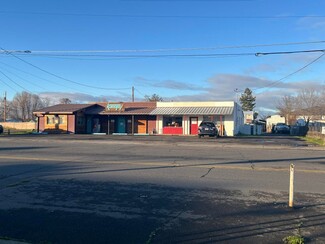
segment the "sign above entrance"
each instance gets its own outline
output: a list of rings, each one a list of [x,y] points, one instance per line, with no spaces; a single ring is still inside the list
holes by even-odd
[[[123,104],[121,103],[108,103],[107,106],[107,110],[110,111],[121,111],[123,107]]]

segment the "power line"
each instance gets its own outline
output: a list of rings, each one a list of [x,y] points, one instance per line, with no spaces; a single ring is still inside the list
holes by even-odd
[[[181,19],[179,18],[202,19],[285,19],[308,18],[325,18],[325,15],[279,15],[257,16],[247,16],[241,15],[231,16],[219,15],[221,16],[213,15],[145,15],[123,14],[103,14],[81,13],[73,13],[51,12],[38,12],[16,11],[0,11],[0,14],[13,14],[20,15],[18,14],[31,15],[40,15],[59,16],[88,17],[99,17],[122,18],[174,18]]]
[[[144,97],[146,96],[136,88],[134,88],[135,90],[136,91],[141,95]]]
[[[47,54],[29,54],[29,56],[52,57],[50,56],[59,57],[99,57],[118,58],[156,58],[167,57],[165,58],[171,57],[175,58],[180,57],[217,57],[238,56],[251,56],[256,54],[254,53],[224,53],[226,54],[219,53],[205,54],[201,53],[203,54],[162,54],[142,55],[111,55],[99,54],[101,55],[95,54],[53,54],[55,55]]]
[[[185,51],[197,51],[204,50],[208,51],[211,50],[228,49],[251,48],[261,47],[284,46],[298,45],[317,44],[323,44],[325,43],[324,39],[319,41],[294,42],[282,43],[261,44],[247,45],[239,45],[225,46],[203,47],[197,47],[183,48],[185,47],[177,48],[169,48],[147,49],[122,49],[100,50],[3,50],[2,53],[8,54],[12,53],[24,55],[23,54],[52,54],[59,53],[63,54],[72,53],[79,53],[77,54],[86,53],[93,53],[91,54],[100,53],[134,53],[157,52],[162,52]],[[1,54],[1,49],[0,52]]]
[[[265,53],[267,52],[249,53],[218,53],[202,54],[204,53],[198,54],[164,54],[142,55],[114,55],[92,54],[40,54],[36,55],[32,54],[30,54],[31,56],[54,57],[98,57],[121,58],[145,58],[176,57],[209,57],[226,57],[230,56],[231,57],[246,56],[250,56],[254,55],[260,57],[258,56],[266,55],[289,54],[304,53],[325,52],[325,49],[317,49],[313,50],[309,50],[289,51],[277,52],[273,52]],[[18,58],[17,56],[10,53],[10,55],[12,55]],[[44,72],[49,72],[42,69],[40,69]],[[63,77],[57,77],[59,76],[55,75],[56,77],[61,78]],[[29,63],[31,65],[35,67],[35,66]],[[24,60],[24,62],[28,62],[26,61]]]
[[[68,79],[65,78],[61,76],[55,74],[37,66],[15,55],[11,53],[8,53],[8,54],[25,63],[43,72],[60,79],[63,80],[82,86],[90,88],[98,89],[103,90],[126,90],[131,88],[109,88],[93,86],[88,85],[84,84]],[[6,52],[6,50],[0,47],[0,49]]]
[[[0,66],[2,70],[4,70],[8,73],[15,76],[20,79],[33,85],[36,87],[40,88],[44,90],[46,90],[44,87],[40,86],[37,84],[35,84],[35,83],[28,80],[16,74],[15,74],[2,66]]]
[[[22,86],[13,80],[3,72],[0,70],[0,73],[4,76],[9,80],[24,90],[28,91],[29,93],[33,93],[32,92],[28,90],[28,89]]]
[[[290,51],[274,52],[267,52],[269,53],[264,52],[260,53],[256,53],[255,56],[273,55],[285,54],[289,54],[306,53],[323,52],[325,52],[325,49],[316,49],[314,50],[306,50]]]
[[[266,86],[260,88],[254,89],[254,91],[261,90],[261,89],[265,89],[265,88],[267,89],[259,93],[260,94],[268,90],[272,87],[273,87],[278,83],[299,72],[316,62],[320,59],[325,55],[325,53],[324,53],[318,57],[302,67],[295,71],[287,75],[280,79],[273,82]]]
[[[57,85],[61,87],[64,87],[70,89],[76,90],[81,92],[85,92],[84,91],[80,90],[79,89],[66,86],[63,84],[56,82],[52,80],[47,79],[36,75],[25,71],[12,66],[8,64],[4,63],[0,61],[0,63],[9,67],[13,69],[29,75],[37,78],[43,81],[46,81]]]
[[[14,91],[18,93],[19,91],[16,89],[7,84],[6,82],[1,79],[0,78],[0,82],[1,82],[5,85],[7,86]]]

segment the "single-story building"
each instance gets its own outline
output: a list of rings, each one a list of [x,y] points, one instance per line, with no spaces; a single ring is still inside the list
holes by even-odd
[[[108,128],[101,132],[109,134],[153,134],[155,129],[156,123],[156,116],[150,113],[156,108],[156,102],[121,102],[119,103],[107,103],[104,110],[103,110],[92,118],[98,118],[98,121],[105,121],[108,127]]]
[[[94,104],[61,104],[45,108],[34,112],[34,115],[38,117],[37,128],[39,132],[67,133],[86,134],[96,133],[115,134],[140,134],[197,135],[199,124],[203,121],[214,121],[218,127],[220,135],[231,136],[238,134],[240,126],[243,124],[243,113],[241,108],[236,102],[230,102],[110,102]]]
[[[284,116],[278,115],[273,115],[266,118],[266,131],[268,132],[272,132],[272,128],[278,123],[286,123],[286,120]]]
[[[45,108],[34,112],[34,115],[38,117],[37,128],[39,132],[60,133],[69,133],[84,134],[101,133],[112,134],[116,133],[125,134],[135,134],[133,133],[145,134],[152,133],[156,125],[156,116],[150,114],[156,106],[156,102],[115,102],[113,103],[83,104],[60,104]]]
[[[157,102],[157,108],[150,113],[157,116],[156,130],[158,134],[168,134],[191,135],[197,135],[199,124],[203,121],[212,121],[217,125],[220,135],[231,136],[238,134],[240,126],[243,124],[243,112],[240,106],[234,102],[217,102],[210,101],[206,102]]]
[[[37,118],[37,132],[62,133],[72,133],[81,134],[87,132],[87,128],[86,119],[89,112],[96,110],[100,111],[105,108],[99,104],[60,104],[48,107],[32,112]]]

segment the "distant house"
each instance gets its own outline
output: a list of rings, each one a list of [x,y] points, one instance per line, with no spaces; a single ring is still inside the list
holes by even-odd
[[[303,109],[297,114],[296,119],[298,120],[302,120],[306,121],[309,120],[310,122],[321,121],[325,120],[325,107],[316,106],[316,107],[309,108],[307,109]]]
[[[286,123],[286,120],[284,116],[278,115],[274,115],[267,117],[266,122],[266,128],[267,132],[272,132],[272,130],[273,126],[277,124],[278,123]]]

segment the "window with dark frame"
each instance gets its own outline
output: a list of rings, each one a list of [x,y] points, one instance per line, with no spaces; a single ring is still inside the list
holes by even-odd
[[[164,116],[163,119],[163,126],[166,127],[182,127],[182,117],[166,116]]]

